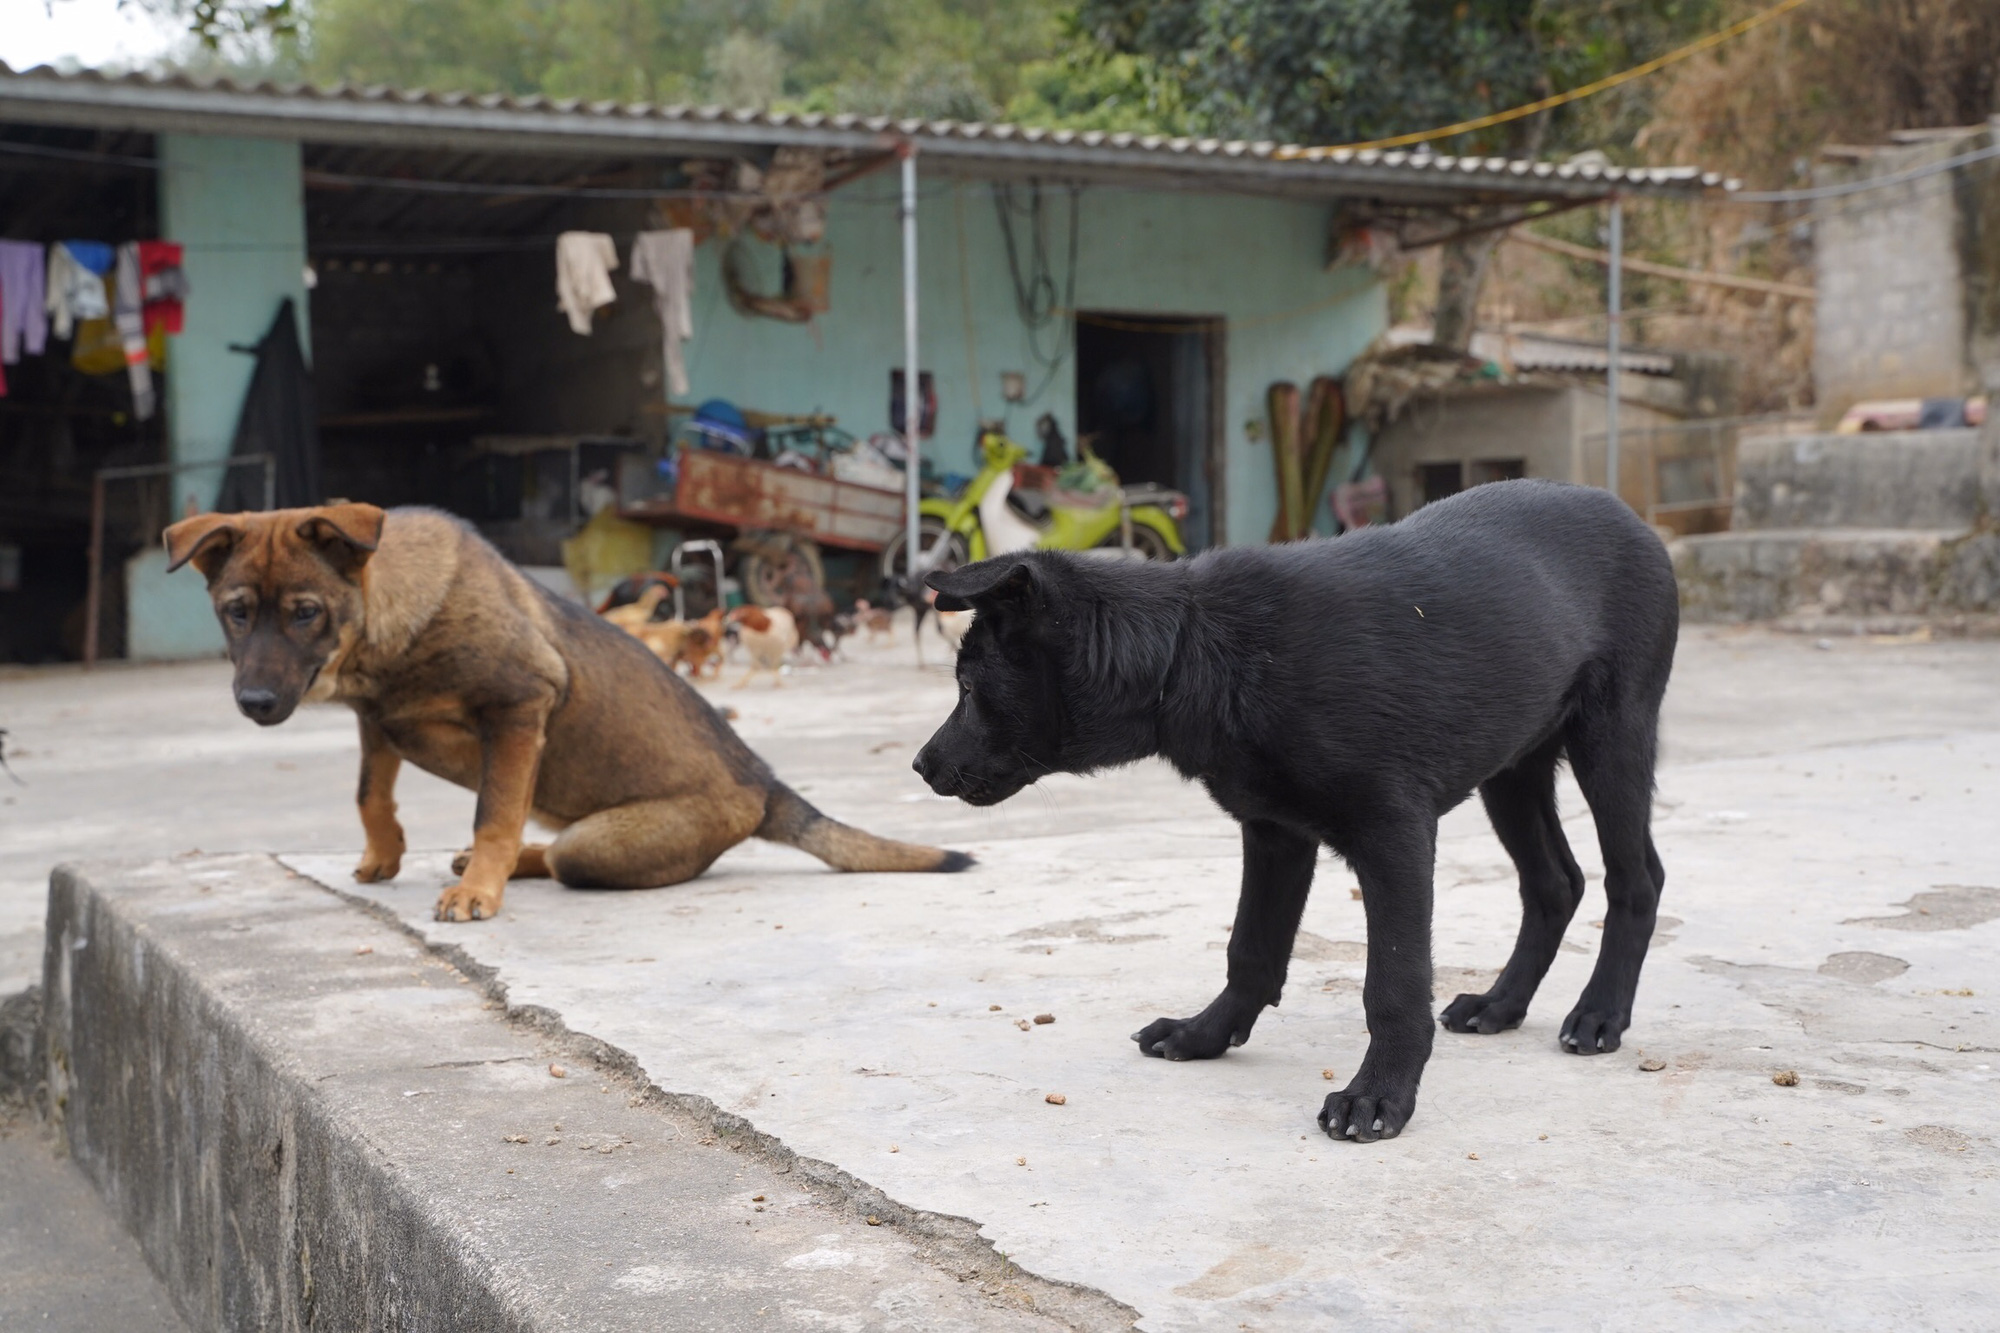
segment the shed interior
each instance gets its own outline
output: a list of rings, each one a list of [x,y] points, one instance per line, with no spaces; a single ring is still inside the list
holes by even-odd
[[[84,643],[92,480],[97,469],[159,462],[165,457],[164,413],[138,420],[123,365],[106,374],[85,373],[72,363],[73,342],[58,342],[51,334],[44,355],[26,355],[3,367],[7,391],[0,399],[0,662],[35,663],[77,659]],[[10,124],[0,127],[0,239],[49,243],[74,238],[120,242],[158,235],[153,136],[137,132]],[[170,508],[169,487],[155,479],[112,483],[106,489],[105,557],[109,567],[152,539]],[[106,653],[120,652],[125,617],[121,594],[115,587],[106,600],[99,623]]]

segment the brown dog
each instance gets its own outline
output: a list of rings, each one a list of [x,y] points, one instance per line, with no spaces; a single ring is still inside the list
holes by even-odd
[[[507,878],[549,875],[572,887],[640,888],[676,884],[698,875],[726,850],[751,835],[796,846],[845,871],[956,871],[971,863],[965,854],[882,839],[828,819],[777,779],[700,696],[634,638],[533,584],[464,523],[438,511],[339,504],[320,508],[192,517],[164,534],[172,570],[191,562],[204,574],[228,642],[239,709],[262,726],[283,722],[303,699],[343,701],[359,716],[362,754],[358,801],[367,847],[354,876],[367,883],[396,876],[405,845],[392,792],[403,760],[479,793],[473,845],[436,907],[439,920],[476,920],[497,914]],[[551,844],[523,846],[523,828],[529,817],[561,831]]]

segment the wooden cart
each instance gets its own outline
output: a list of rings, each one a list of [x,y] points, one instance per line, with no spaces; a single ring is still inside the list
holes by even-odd
[[[726,537],[738,553],[737,572],[746,599],[767,606],[782,601],[785,590],[804,577],[816,588],[825,588],[820,546],[865,553],[878,553],[904,525],[904,495],[717,450],[681,445],[674,452],[675,476],[672,491],[620,508],[621,516],[640,522],[679,527],[692,533]]]

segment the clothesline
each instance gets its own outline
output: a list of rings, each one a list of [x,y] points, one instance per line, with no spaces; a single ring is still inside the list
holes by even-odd
[[[143,421],[155,412],[157,404],[151,365],[164,349],[164,336],[181,332],[188,286],[182,266],[183,246],[158,239],[119,244],[74,238],[47,245],[34,241],[0,240],[0,396],[7,394],[4,366],[19,363],[22,355],[45,355],[51,332],[58,341],[73,341],[71,363],[86,373],[111,373],[125,368],[132,393],[134,415]]]
[[[655,313],[661,322],[667,390],[672,397],[684,397],[690,390],[683,343],[693,335],[691,310],[694,275],[694,233],[685,227],[637,232],[630,246],[630,277],[653,288]],[[567,231],[556,237],[556,287],[559,307],[567,316],[574,332],[589,336],[594,312],[617,299],[609,274],[620,264],[613,236],[603,232]]]

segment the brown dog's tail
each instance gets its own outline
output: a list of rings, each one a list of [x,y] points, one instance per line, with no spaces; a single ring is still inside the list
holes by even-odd
[[[841,871],[957,872],[974,863],[972,857],[966,853],[884,839],[828,818],[786,785],[774,781],[770,786],[766,815],[755,836],[804,850]]]

